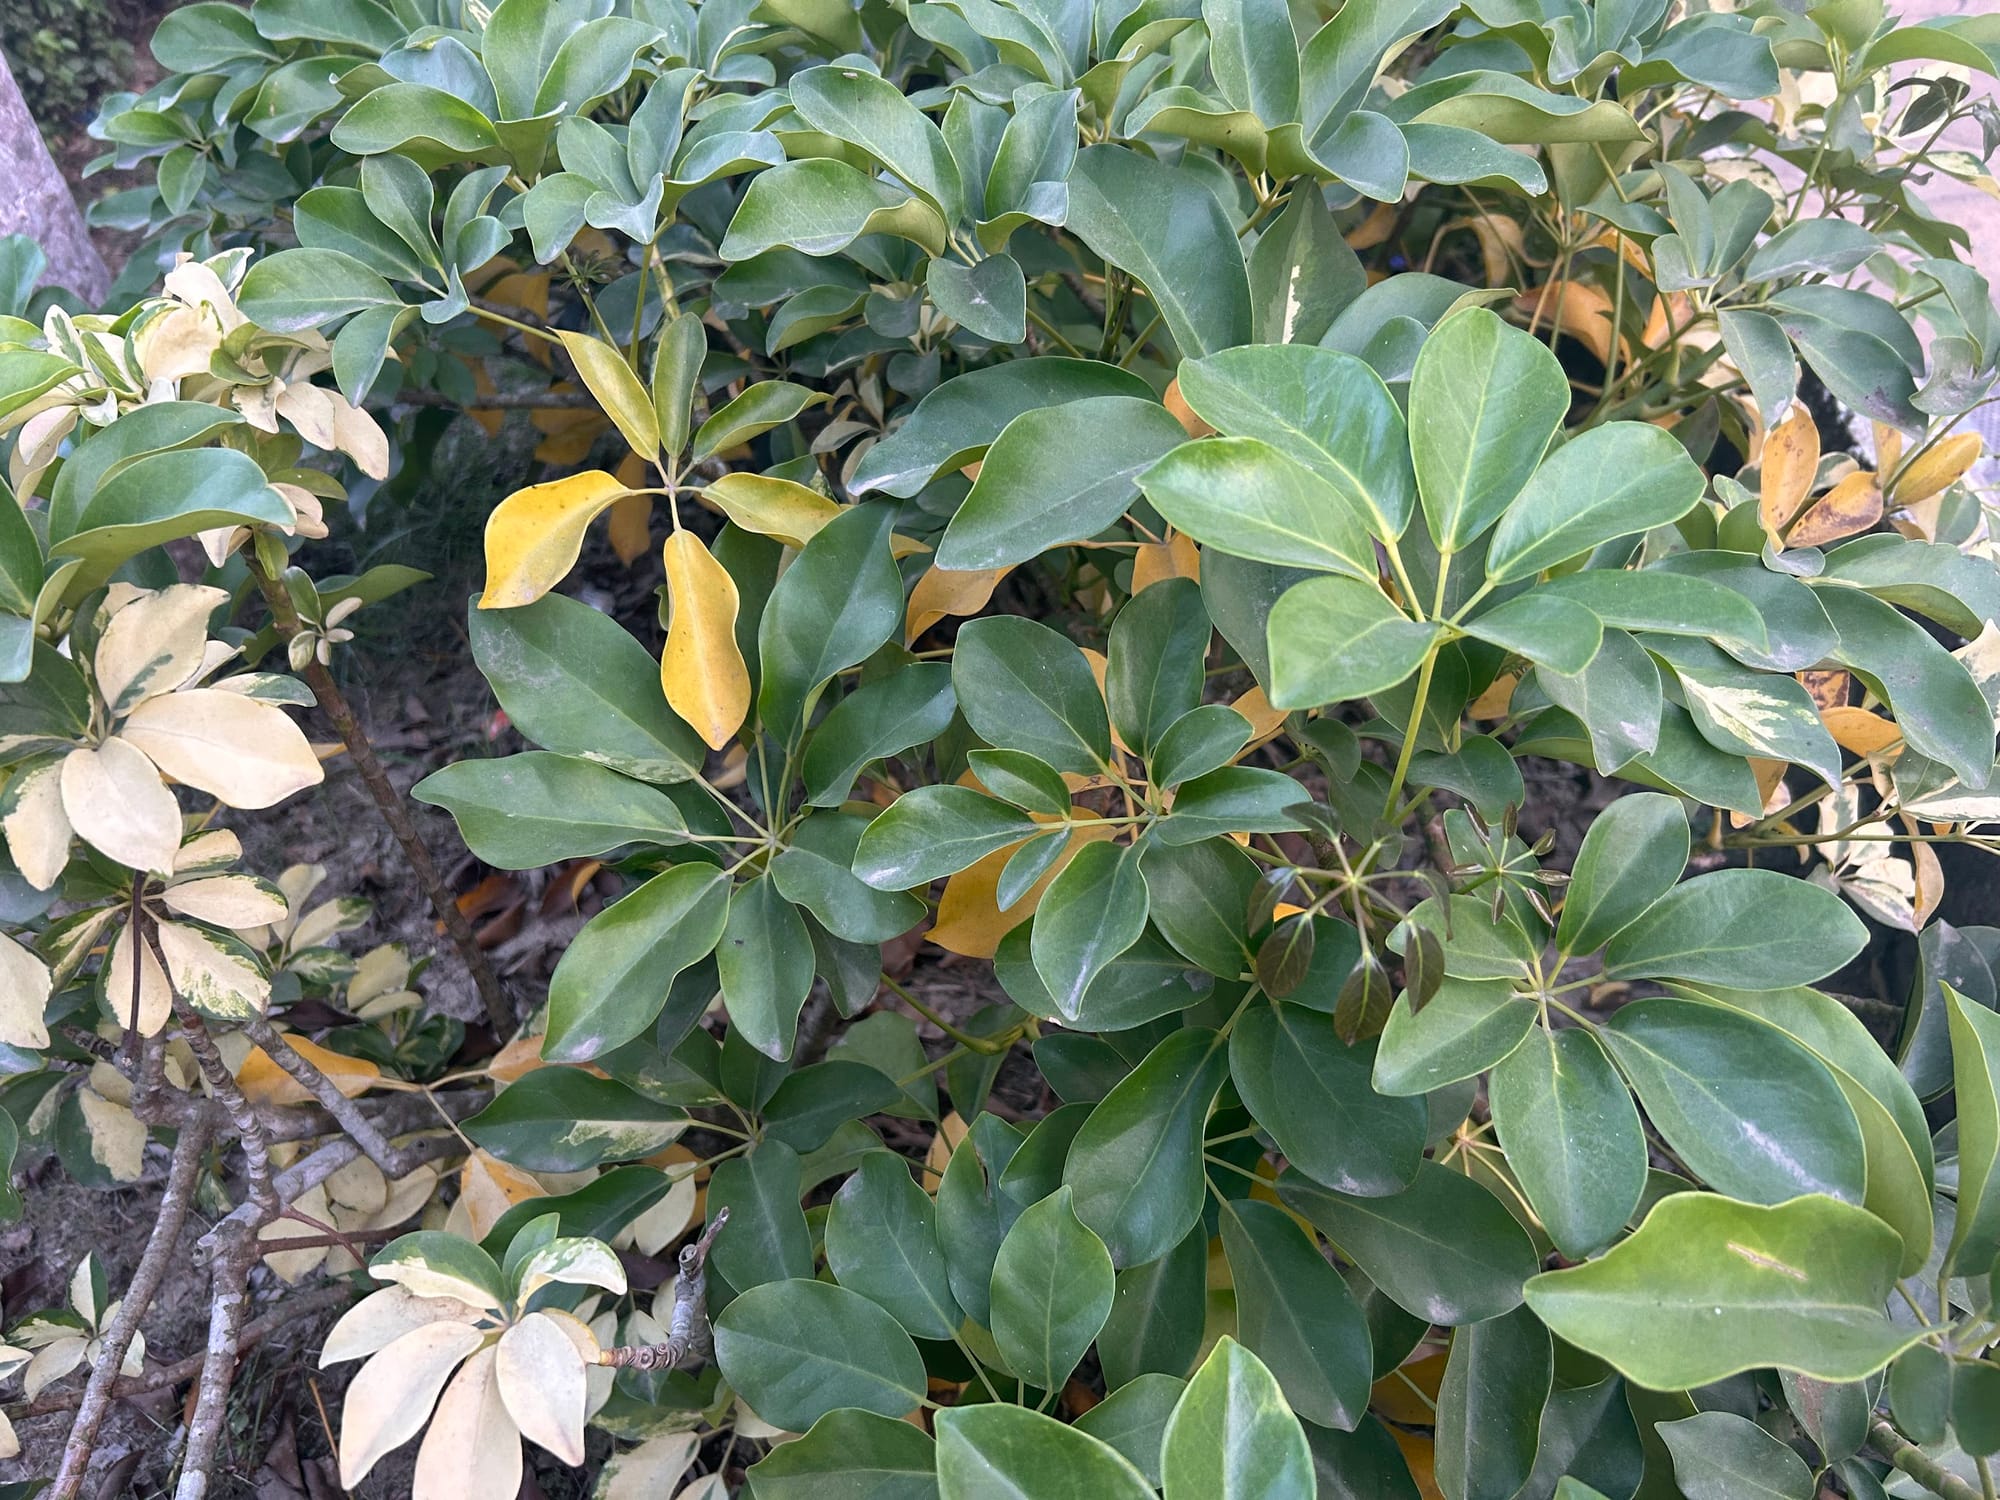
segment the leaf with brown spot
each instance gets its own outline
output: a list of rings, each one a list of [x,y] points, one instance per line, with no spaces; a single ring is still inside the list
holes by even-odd
[[[1807,508],[1786,534],[1786,545],[1793,547],[1821,546],[1868,531],[1880,521],[1884,508],[1884,499],[1873,473],[1861,471],[1847,475]]]
[[[1774,546],[1780,546],[1785,529],[1807,499],[1816,476],[1820,455],[1820,438],[1812,416],[1802,403],[1795,403],[1789,416],[1767,435],[1761,458],[1759,503],[1761,524]]]
[[[1913,459],[1893,481],[1893,496],[1897,505],[1914,505],[1940,493],[1965,475],[1983,453],[1983,439],[1976,433],[1963,433],[1942,441]]]

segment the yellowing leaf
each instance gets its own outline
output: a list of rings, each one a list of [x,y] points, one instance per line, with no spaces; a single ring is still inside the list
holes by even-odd
[[[676,531],[667,538],[663,553],[671,607],[670,625],[661,660],[661,679],[667,702],[715,750],[727,745],[748,714],[751,691],[749,675],[734,634],[740,598],[733,579],[692,532]]]
[[[1136,549],[1131,580],[1131,592],[1135,595],[1155,583],[1171,578],[1186,578],[1198,582],[1200,577],[1200,553],[1192,539],[1176,531],[1170,530],[1165,540],[1155,543],[1143,543]]]
[[[607,536],[620,562],[629,568],[648,552],[651,546],[651,496],[629,494],[619,498],[612,503],[607,524]]]
[[[1901,742],[1901,731],[1894,721],[1857,707],[1841,705],[1822,709],[1821,717],[1832,737],[1839,746],[1857,755],[1871,756]]]
[[[1882,518],[1884,499],[1873,473],[1859,471],[1846,476],[1810,505],[1786,534],[1786,545],[1793,547],[1822,546],[1869,530]]]
[[[609,506],[627,493],[625,484],[603,470],[590,470],[558,480],[529,486],[507,496],[490,514],[485,527],[486,585],[478,604],[481,609],[509,608],[530,604],[548,592],[576,563],[587,527]]]
[[[582,380],[635,452],[650,460],[659,450],[657,419],[649,394],[622,354],[612,346],[591,335],[575,331],[558,331],[558,336],[574,361]]]
[[[1287,712],[1271,705],[1262,686],[1253,686],[1229,705],[1252,725],[1252,739],[1246,750],[1264,742],[1279,732],[1286,720]]]
[[[958,571],[933,567],[922,574],[912,588],[907,607],[905,633],[906,644],[912,643],[935,624],[948,617],[961,617],[975,614],[986,606],[998,582],[1010,570],[1006,568]]]
[[[281,1106],[309,1103],[313,1097],[260,1047],[251,1048],[237,1074],[237,1082],[247,1099],[254,1104]],[[293,1033],[285,1038],[291,1049],[324,1074],[342,1095],[351,1098],[363,1093],[382,1077],[376,1063],[338,1053]]]
[[[1902,456],[1904,445],[1904,437],[1900,430],[1878,421],[1872,421],[1871,426],[1875,449],[1875,467],[1880,474],[1893,474]]]
[[[1020,845],[1013,845],[989,855],[949,878],[940,897],[936,922],[926,935],[937,946],[966,957],[991,959],[1004,936],[1031,916],[1048,885],[1086,843],[1110,837],[1113,830],[1101,826],[1073,830],[1068,845],[1047,872],[1014,904],[1002,912],[997,905],[997,883],[1009,857]]]
[[[1794,403],[1790,415],[1769,433],[1762,450],[1760,477],[1760,519],[1774,546],[1781,546],[1783,533],[1810,493],[1820,459],[1820,439],[1814,420],[1803,403]]]
[[[583,460],[608,424],[602,412],[587,408],[539,408],[530,413],[531,424],[546,437],[535,448],[533,455],[537,461],[555,466],[571,466]],[[574,387],[558,386],[551,391],[574,392]]]
[[[817,531],[840,513],[840,505],[805,485],[781,478],[739,472],[726,474],[700,492],[743,530],[775,538],[793,547],[802,547]]]
[[[1511,699],[1521,680],[1521,673],[1509,673],[1496,678],[1467,709],[1467,714],[1477,720],[1492,720],[1505,718],[1510,711]]]
[[[1216,430],[1197,415],[1184,399],[1177,377],[1169,382],[1163,397],[1163,403],[1170,414],[1179,422],[1190,438],[1198,438],[1213,435]]]
[[[1983,441],[1977,433],[1964,433],[1944,440],[1914,459],[1894,481],[1893,491],[1896,502],[1902,505],[1913,505],[1940,493],[1965,475],[1983,452]]]
[[[1566,279],[1558,283],[1547,284],[1524,293],[1518,300],[1522,309],[1551,319],[1559,330],[1582,343],[1600,361],[1608,361],[1611,348],[1613,305],[1610,298],[1597,287]],[[1504,273],[1498,284],[1505,285]]]
[[[953,1153],[971,1129],[968,1124],[955,1110],[947,1113],[940,1121],[926,1154],[925,1162],[933,1190],[937,1180],[941,1179]]]

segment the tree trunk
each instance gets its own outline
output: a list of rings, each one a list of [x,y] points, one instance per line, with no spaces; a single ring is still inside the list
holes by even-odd
[[[86,225],[66,182],[47,149],[4,58],[0,56],[0,237],[18,232],[38,242],[48,260],[42,282],[67,288],[94,307],[108,292],[110,274],[90,239]]]

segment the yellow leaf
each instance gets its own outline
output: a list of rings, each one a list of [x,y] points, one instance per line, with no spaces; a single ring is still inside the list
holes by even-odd
[[[941,1119],[926,1154],[925,1162],[928,1175],[932,1180],[927,1184],[934,1193],[937,1180],[941,1179],[953,1152],[969,1132],[969,1124],[955,1111],[951,1111]]]
[[[670,626],[661,661],[662,684],[668,704],[715,750],[727,745],[748,714],[751,691],[749,675],[734,634],[740,596],[732,578],[692,533],[678,530],[667,538],[663,553],[671,606]]]
[[[1559,330],[1582,343],[1601,362],[1608,362],[1611,347],[1613,307],[1611,300],[1598,288],[1571,279],[1531,289],[1520,296],[1518,303],[1522,310],[1550,317]]]
[[[1287,713],[1272,706],[1261,686],[1253,686],[1229,705],[1251,723],[1254,736],[1246,750],[1266,741],[1278,733],[1285,723]]]
[[[546,436],[535,448],[533,456],[539,462],[560,467],[571,466],[583,460],[607,425],[606,419],[600,411],[584,408],[539,408],[530,413],[531,424]],[[556,390],[573,390],[573,387],[555,387]]]
[[[625,485],[611,474],[593,469],[558,480],[529,486],[506,497],[489,516],[485,529],[486,585],[478,604],[481,609],[511,608],[532,603],[548,592],[576,563],[587,527],[610,505],[628,492]]]
[[[651,546],[651,496],[628,494],[612,502],[607,527],[607,536],[620,562],[629,568],[648,552]]]
[[[281,1106],[309,1103],[313,1097],[260,1047],[251,1048],[237,1074],[237,1083],[251,1103]],[[292,1049],[321,1072],[345,1097],[357,1097],[381,1078],[380,1068],[374,1063],[335,1052],[296,1034],[288,1034],[285,1039]]]
[[[635,453],[649,459],[656,455],[660,445],[656,415],[648,392],[622,354],[612,346],[584,332],[558,330],[558,336],[573,359],[586,386],[623,435]]]
[[[1761,457],[1760,486],[1760,519],[1774,546],[1781,546],[1782,534],[1810,492],[1820,459],[1820,439],[1814,420],[1803,403],[1795,403],[1789,416],[1768,434]]]
[[[1896,503],[1903,505],[1914,505],[1940,493],[1965,475],[1981,455],[1983,448],[1982,438],[1976,433],[1965,433],[1944,440],[1914,459],[1894,481],[1893,492]]]
[[[1876,755],[1901,741],[1901,731],[1894,721],[1857,707],[1841,705],[1822,709],[1821,716],[1830,734],[1838,745],[1854,754],[1866,756]]]
[[[1169,383],[1164,394],[1163,403],[1168,411],[1182,426],[1190,438],[1197,438],[1213,435],[1216,430],[1196,414],[1183,397],[1177,377]]]
[[[1135,595],[1153,584],[1169,578],[1182,577],[1198,582],[1200,577],[1200,554],[1194,542],[1183,534],[1170,530],[1165,541],[1141,544],[1136,550],[1131,581],[1131,592]]]
[[[939,900],[936,924],[925,935],[937,946],[969,958],[992,958],[1005,934],[1031,917],[1043,892],[1084,843],[1110,837],[1113,830],[1102,826],[1072,830],[1067,847],[1045,874],[1014,904],[1003,912],[997,907],[996,886],[1007,861],[1020,845],[1013,845],[989,855],[949,878]],[[1079,810],[1080,817],[1093,815]]]
[[[1904,447],[1904,437],[1901,430],[1877,421],[1871,423],[1875,448],[1876,468],[1879,473],[1893,474],[1901,458]]]
[[[775,538],[793,547],[802,547],[817,531],[840,513],[840,505],[805,485],[781,478],[743,473],[729,473],[700,491],[742,529]]]
[[[1792,547],[1822,546],[1870,530],[1881,518],[1885,504],[1874,473],[1862,471],[1848,474],[1808,507],[1786,534],[1786,545]]]
[[[947,617],[973,615],[986,606],[999,580],[1010,570],[1001,568],[966,571],[955,571],[932,567],[920,576],[912,589],[907,608],[905,634],[906,644],[914,643],[925,631]]]
[[[1511,699],[1521,680],[1521,673],[1509,673],[1496,678],[1467,709],[1467,715],[1478,720],[1493,720],[1505,718],[1510,711]]]

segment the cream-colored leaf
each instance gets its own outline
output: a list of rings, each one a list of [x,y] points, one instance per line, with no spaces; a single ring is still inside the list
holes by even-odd
[[[691,725],[712,749],[728,744],[749,713],[751,681],[734,633],[740,598],[734,580],[692,532],[676,531],[665,540],[663,554],[671,608],[669,628],[661,660],[661,682],[668,705]]]
[[[10,854],[25,880],[38,891],[50,889],[68,865],[72,830],[63,806],[61,787],[61,761],[46,761],[18,774],[6,790],[11,805],[0,821],[0,834],[4,834]]]
[[[211,689],[193,689],[147,700],[127,718],[118,737],[141,751],[166,774],[233,807],[253,810],[268,807],[323,780],[323,770],[304,734],[281,709],[237,694]]]
[[[544,595],[575,566],[588,526],[608,507],[627,493],[627,486],[603,470],[590,470],[558,480],[529,486],[507,496],[489,515],[484,534],[486,585],[478,604],[481,609],[511,608],[530,604]]]
[[[703,1476],[676,1493],[673,1500],[730,1500],[725,1476],[717,1473]]]
[[[524,1303],[544,1286],[553,1282],[599,1287],[621,1295],[626,1289],[626,1278],[622,1264],[610,1250],[597,1240],[580,1237],[568,1237],[555,1240],[534,1253],[522,1266],[518,1274],[518,1297]]]
[[[657,416],[648,392],[618,349],[584,332],[558,330],[558,336],[574,361],[583,382],[636,454],[651,460],[659,450]]]
[[[81,747],[71,751],[62,762],[60,782],[64,812],[76,834],[118,864],[137,870],[162,873],[171,869],[181,839],[180,807],[147,755],[122,739],[112,738],[96,748]]]
[[[807,486],[778,477],[736,472],[723,475],[700,492],[743,530],[769,536],[794,547],[803,547],[818,530],[841,513],[839,504]]]
[[[344,1206],[364,1214],[372,1214],[381,1210],[388,1200],[389,1184],[381,1169],[366,1157],[357,1157],[329,1175],[325,1184],[330,1204]]]
[[[0,1459],[12,1459],[18,1457],[21,1451],[21,1447],[13,1426],[3,1411],[0,1411]]]
[[[302,1218],[280,1217],[262,1226],[257,1234],[260,1244],[272,1246],[262,1257],[267,1267],[289,1286],[295,1284],[322,1264],[327,1254],[327,1246],[315,1245],[289,1250],[282,1248],[286,1241],[317,1238],[324,1235],[331,1223],[331,1209],[324,1184],[314,1184],[288,1206]]]
[[[181,915],[222,927],[240,930],[278,922],[288,914],[282,895],[265,882],[247,875],[222,875],[196,879],[171,886],[162,894],[165,905]]]
[[[1952,653],[1966,668],[1979,688],[1995,718],[1996,729],[2000,729],[2000,626],[1988,619],[1984,624],[1979,635]]]
[[[44,1014],[53,987],[50,972],[38,957],[12,938],[0,934],[0,1044],[37,1051],[50,1043]]]
[[[636,1448],[610,1457],[600,1471],[594,1500],[657,1500],[668,1494],[692,1464],[700,1441],[695,1433],[669,1433],[647,1439]]]
[[[381,944],[360,957],[347,987],[347,1000],[350,1007],[359,1005],[380,995],[406,988],[409,981],[411,962],[407,949],[399,943]]]
[[[459,1174],[460,1203],[468,1216],[473,1238],[483,1238],[506,1211],[517,1203],[546,1195],[546,1190],[536,1178],[481,1151],[475,1151],[468,1157]]]
[[[183,844],[176,856],[173,873],[178,880],[219,872],[236,863],[242,856],[242,847],[237,835],[229,829],[213,829],[197,835]],[[282,899],[283,888],[281,883],[279,890]]]
[[[338,391],[332,393],[334,447],[351,458],[362,472],[370,478],[380,480],[388,478],[390,453],[386,434],[372,415],[348,402]],[[301,516],[301,534],[311,535],[306,526],[318,517]]]
[[[435,1322],[413,1329],[377,1352],[351,1382],[343,1400],[339,1449],[341,1486],[354,1488],[381,1457],[407,1441],[425,1424],[447,1379],[486,1340],[484,1332],[460,1322]],[[490,1350],[480,1352],[490,1368]]]
[[[178,584],[152,594],[140,596],[113,615],[101,635],[92,659],[99,693],[114,716],[122,715],[148,696],[172,691],[186,683],[203,665],[210,615],[230,597],[224,590],[202,586]]]
[[[136,943],[128,923],[113,940],[105,973],[104,998],[121,1026],[131,1024],[133,1009],[133,953],[136,945],[141,953],[137,1007],[137,1028],[141,1036],[157,1035],[171,1016],[171,992],[166,974],[148,945]]]
[[[1820,456],[1820,439],[1814,419],[1803,403],[1794,403],[1790,415],[1767,434],[1760,459],[1760,516],[1765,532],[1774,544],[1781,546],[1782,534],[1805,501],[1816,475]]]
[[[98,1269],[94,1255],[87,1253],[72,1270],[68,1286],[68,1297],[71,1308],[94,1329],[100,1327],[103,1321],[97,1293]]]
[[[495,1377],[504,1404],[523,1436],[571,1465],[582,1463],[586,1393],[584,1360],[569,1335],[551,1320],[539,1314],[530,1314],[502,1335],[496,1348]]]
[[[176,922],[159,922],[154,929],[174,987],[189,1004],[209,1018],[225,1021],[244,1021],[265,1011],[270,1001],[270,981],[253,963],[222,945],[215,937],[199,928]]]
[[[119,1182],[134,1182],[142,1175],[144,1146],[147,1140],[147,1129],[127,1108],[104,1098],[90,1087],[78,1089],[78,1100],[89,1137],[92,1158]]]
[[[512,1497],[519,1488],[523,1464],[517,1429],[501,1397],[495,1375],[496,1353],[491,1347],[474,1354],[447,1389],[420,1450],[413,1479],[411,1500],[467,1500],[474,1496]]]
[[[355,1226],[357,1230],[376,1230],[396,1227],[420,1212],[435,1194],[441,1173],[433,1166],[425,1163],[411,1173],[389,1183],[387,1195],[382,1206],[368,1214],[365,1219]]]
[[[88,1343],[82,1336],[72,1336],[57,1340],[38,1350],[23,1374],[23,1394],[31,1403],[47,1385],[62,1378],[83,1362]]]
[[[390,1286],[371,1294],[345,1312],[328,1332],[318,1362],[322,1370],[334,1364],[371,1355],[416,1329],[436,1323],[472,1324],[480,1311],[454,1298],[420,1296],[401,1286]]]
[[[1915,874],[1909,861],[1894,855],[1882,855],[1855,866],[1839,878],[1840,889],[1862,910],[1884,924],[1900,930],[1914,932],[1917,928],[1915,906],[1917,896]]]
[[[1942,866],[1932,844],[1928,842],[1914,842],[1909,846],[1914,876],[1914,909],[1915,929],[1921,931],[1936,913],[1944,897],[1946,881]]]
[[[628,1229],[633,1246],[645,1255],[655,1256],[690,1226],[696,1211],[698,1188],[690,1173],[674,1181],[666,1195],[632,1222]]]

